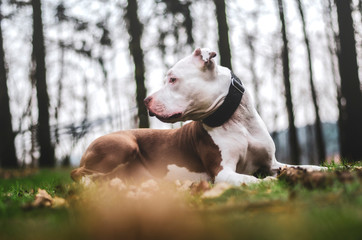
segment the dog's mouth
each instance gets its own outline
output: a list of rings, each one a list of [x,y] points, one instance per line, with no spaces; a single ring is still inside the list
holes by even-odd
[[[182,113],[180,112],[175,113],[168,115],[159,115],[149,110],[149,116],[153,117],[154,116],[160,120],[160,121],[169,123],[173,123],[178,121],[178,120],[182,115]]]

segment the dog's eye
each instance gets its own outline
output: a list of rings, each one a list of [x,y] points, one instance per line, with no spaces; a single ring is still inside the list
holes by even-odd
[[[177,79],[173,77],[172,76],[169,80],[170,83],[175,83]]]

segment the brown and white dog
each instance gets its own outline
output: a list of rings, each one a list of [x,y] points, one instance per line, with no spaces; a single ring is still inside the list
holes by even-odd
[[[276,161],[275,155],[275,146],[264,123],[255,109],[250,96],[238,78],[227,68],[217,65],[214,60],[216,53],[205,48],[198,48],[189,56],[184,58],[175,64],[167,73],[164,87],[144,100],[151,116],[156,116],[160,121],[172,123],[179,121],[195,120],[178,129],[166,130],[139,129],[115,132],[98,138],[88,147],[81,160],[80,167],[72,171],[71,175],[74,180],[79,180],[82,176],[89,175],[96,178],[110,178],[117,177],[125,179],[142,180],[150,178],[157,178],[201,180],[211,180],[215,182],[225,182],[235,185],[259,182],[261,180],[252,175],[259,173],[274,176],[279,168],[286,165]],[[323,168],[309,165],[300,167],[315,170],[319,170]]]

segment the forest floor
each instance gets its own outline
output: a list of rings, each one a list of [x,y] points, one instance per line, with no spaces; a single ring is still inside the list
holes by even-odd
[[[95,183],[85,181],[81,184],[72,182],[69,176],[70,169],[43,170],[0,171],[0,239],[173,239],[313,239],[362,239],[362,169],[360,163],[352,167],[336,165],[329,167],[329,171],[322,173],[312,173],[290,168],[281,170],[278,180],[246,186],[234,187],[224,184],[212,185],[206,182],[197,183],[185,182],[174,183],[149,181],[138,185],[123,182],[116,178],[109,182]]]

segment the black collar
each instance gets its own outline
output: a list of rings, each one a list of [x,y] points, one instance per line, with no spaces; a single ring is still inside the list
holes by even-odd
[[[216,127],[220,126],[230,119],[238,107],[244,94],[245,90],[245,89],[240,79],[231,71],[231,82],[228,93],[225,98],[224,101],[218,109],[213,113],[209,116],[204,119],[203,118],[203,123],[210,127]]]

